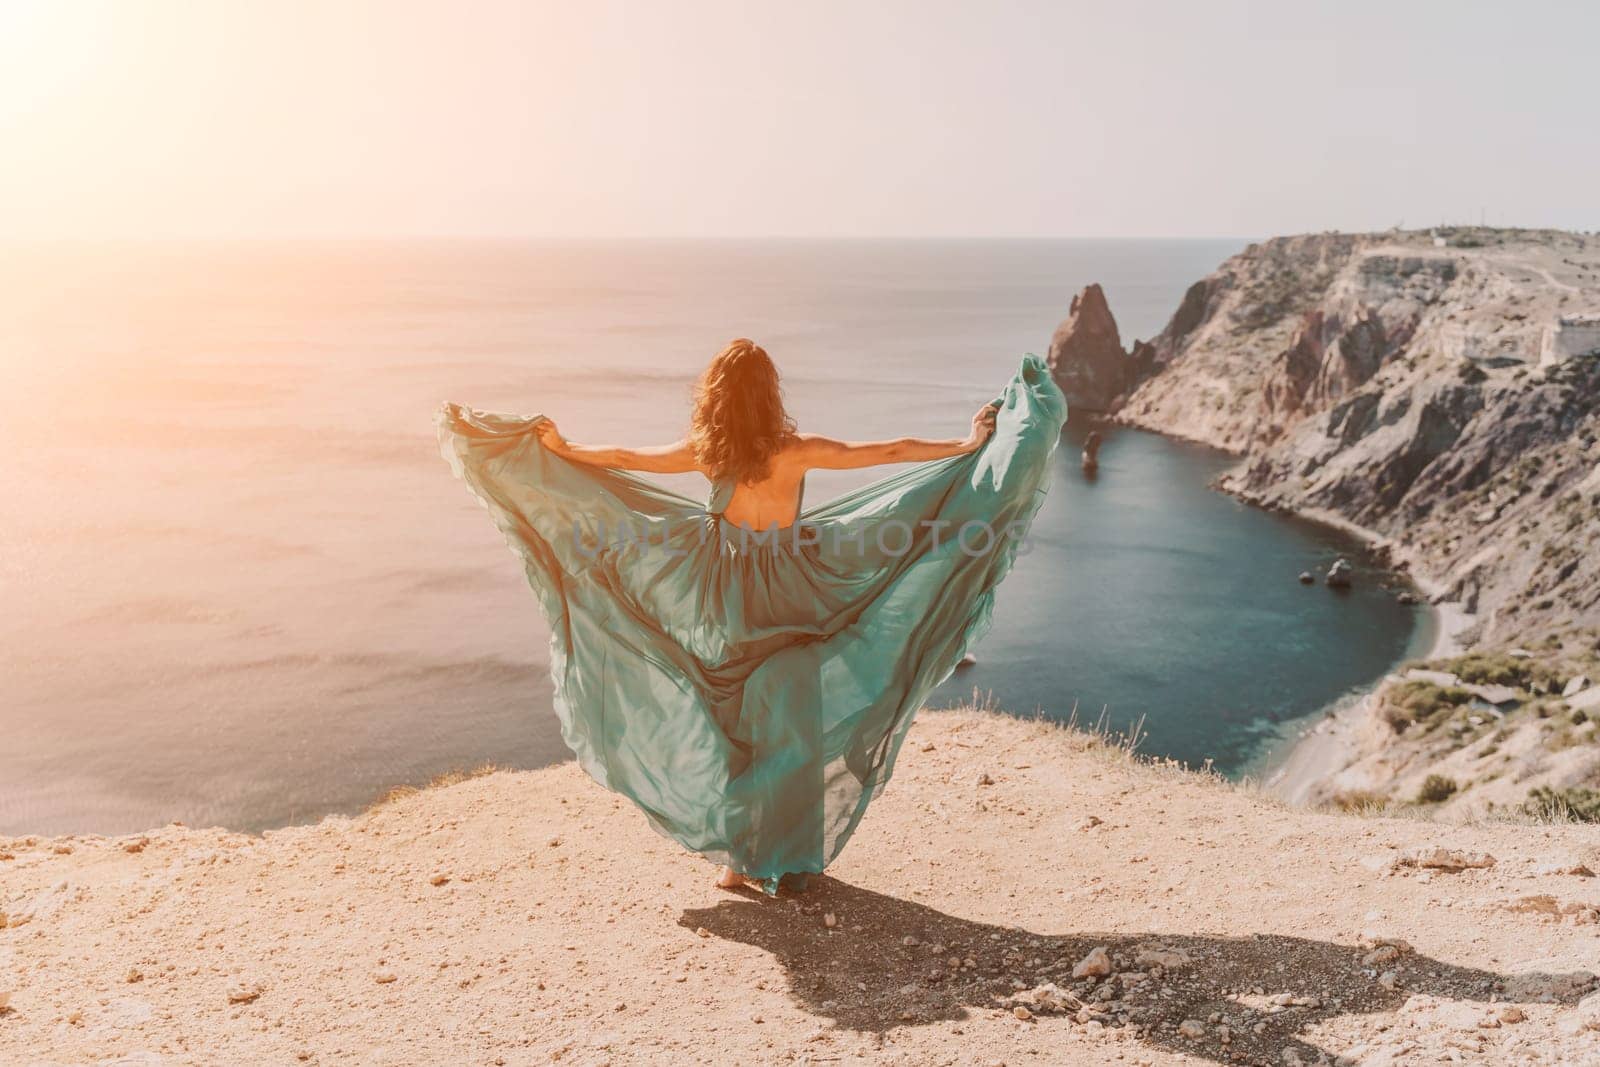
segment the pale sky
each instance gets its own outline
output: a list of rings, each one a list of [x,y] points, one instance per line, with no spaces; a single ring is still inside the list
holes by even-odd
[[[0,0],[0,237],[592,236],[1235,236],[1462,221],[1600,229],[1600,4],[1572,2],[1025,2],[678,0],[619,2],[190,0]]]

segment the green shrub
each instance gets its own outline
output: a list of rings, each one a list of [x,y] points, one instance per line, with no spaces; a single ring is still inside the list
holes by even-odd
[[[1416,802],[1420,804],[1429,804],[1440,803],[1448,799],[1457,792],[1458,787],[1454,779],[1436,774],[1430,774],[1424,781],[1418,791]]]
[[[1524,687],[1528,684],[1532,661],[1512,657],[1504,653],[1486,652],[1468,654],[1447,662],[1444,669],[1456,674],[1464,681],[1473,684],[1505,685],[1515,687]]]
[[[1471,701],[1471,694],[1458,687],[1445,688],[1428,681],[1418,679],[1405,681],[1391,688],[1385,698],[1382,714],[1386,722],[1398,732],[1404,732],[1406,728],[1415,723],[1428,723],[1444,710],[1457,708]]]
[[[1600,822],[1600,791],[1583,787],[1557,789],[1542,785],[1530,791],[1528,800],[1524,804],[1525,810],[1536,815],[1585,822]]]

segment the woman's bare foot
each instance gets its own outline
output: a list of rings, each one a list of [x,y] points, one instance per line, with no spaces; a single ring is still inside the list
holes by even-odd
[[[729,889],[742,887],[745,883],[745,878],[730,866],[723,866],[720,870],[715,884],[718,888]]]

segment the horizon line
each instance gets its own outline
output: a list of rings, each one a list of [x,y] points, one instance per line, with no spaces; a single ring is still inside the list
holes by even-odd
[[[496,234],[456,233],[322,234],[110,234],[0,235],[0,245],[97,244],[157,244],[416,243],[762,243],[1010,242],[1113,241],[1260,241],[1295,236],[1412,234],[1443,230],[1478,230],[1537,233],[1600,234],[1600,229],[1588,230],[1578,227],[1496,225],[1462,222],[1443,222],[1411,228],[1393,226],[1380,229],[1345,229],[1336,227],[1277,232],[1265,235],[1227,234],[852,234],[766,234],[744,235],[716,234],[548,234],[526,233]]]

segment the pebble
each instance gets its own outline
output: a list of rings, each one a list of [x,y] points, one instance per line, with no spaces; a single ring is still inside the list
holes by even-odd
[[[836,927],[838,923],[838,919],[834,913],[829,912],[824,914],[823,919],[823,923],[825,927],[831,929]]]
[[[429,880],[430,884],[434,886],[441,886],[450,881],[450,875],[442,871],[431,876]]]
[[[129,969],[125,975],[125,982],[130,983],[137,983],[142,981],[144,977],[143,973],[136,967]]]
[[[1398,977],[1395,971],[1388,970],[1379,975],[1377,979],[1378,983],[1384,988],[1391,991],[1395,990],[1398,985]]]
[[[1026,1006],[1018,1004],[1012,1010],[1012,1014],[1019,1020],[1027,1021],[1033,1017],[1031,1012]]]
[[[1410,849],[1401,854],[1394,862],[1395,867],[1414,867],[1450,871],[1457,871],[1469,868],[1487,868],[1496,865],[1496,858],[1487,853],[1444,848],[1439,846]]]
[[[1206,1033],[1206,1025],[1196,1019],[1185,1019],[1179,1024],[1178,1031],[1181,1036],[1191,1040],[1198,1040],[1204,1037]]]
[[[1539,876],[1566,875],[1590,878],[1595,877],[1595,872],[1585,864],[1580,861],[1572,860],[1563,860],[1547,863],[1536,867],[1533,873]]]
[[[392,972],[385,971],[383,972],[378,972],[374,974],[374,981],[378,984],[387,984],[397,982],[397,976]]]
[[[1107,949],[1103,946],[1098,946],[1092,950],[1074,966],[1070,975],[1075,979],[1091,976],[1104,976],[1110,974],[1112,970],[1112,964]]]
[[[9,1010],[9,1004],[11,999],[14,994],[10,991],[0,991],[0,1014]]]
[[[709,938],[710,934],[706,928],[702,927],[697,927],[695,931],[696,936],[703,938]]]
[[[240,983],[230,988],[227,993],[227,1002],[231,1004],[244,1004],[253,1002],[261,996],[265,990],[263,985],[259,983]]]
[[[1189,956],[1180,950],[1168,948],[1164,946],[1141,947],[1136,953],[1134,962],[1137,966],[1152,967],[1160,967],[1168,971],[1175,970],[1192,962]]]
[[[1502,1023],[1510,1024],[1514,1024],[1522,1022],[1526,1020],[1526,1014],[1520,1007],[1512,1006],[1506,1006],[1499,1011],[1498,1016]]]

